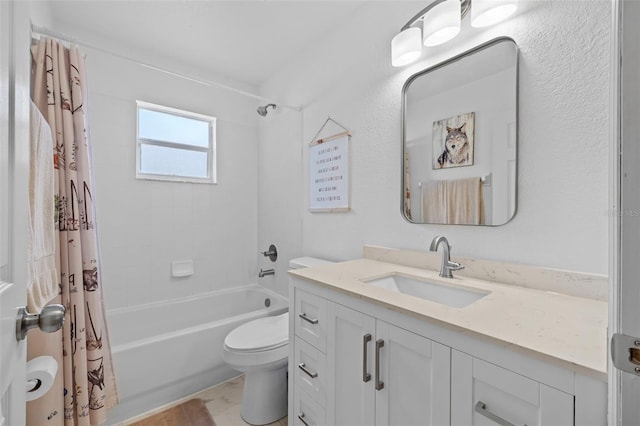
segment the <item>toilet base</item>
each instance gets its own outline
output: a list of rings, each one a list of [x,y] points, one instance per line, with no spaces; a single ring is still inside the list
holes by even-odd
[[[274,369],[251,371],[245,372],[245,379],[241,409],[241,415],[244,421],[253,425],[263,425],[271,423],[287,415],[288,400],[287,389],[287,367],[285,363],[283,367]]]

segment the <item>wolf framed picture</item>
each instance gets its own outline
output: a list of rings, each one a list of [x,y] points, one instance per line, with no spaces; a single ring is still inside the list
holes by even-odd
[[[467,166],[473,165],[474,159],[474,138],[475,116],[474,112],[462,114],[433,122],[432,138],[433,148],[433,169],[440,169]]]

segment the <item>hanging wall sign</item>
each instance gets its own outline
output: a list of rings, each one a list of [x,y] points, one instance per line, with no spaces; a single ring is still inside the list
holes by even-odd
[[[323,139],[317,139],[310,144],[309,157],[309,210],[313,212],[332,212],[349,211],[349,132],[345,132]]]

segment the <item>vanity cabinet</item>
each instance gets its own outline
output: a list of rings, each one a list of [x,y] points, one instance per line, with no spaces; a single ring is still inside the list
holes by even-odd
[[[561,426],[574,426],[574,396],[487,362],[452,349],[451,380],[451,426],[513,425],[542,426],[546,425]]]
[[[317,425],[440,425],[449,424],[450,370],[450,348],[366,314],[296,288],[295,293],[293,354],[290,372],[294,379],[294,424]]]
[[[450,349],[416,334],[336,303],[328,302],[327,315],[327,386],[326,415],[327,423],[333,425],[441,425],[449,423]]]
[[[412,315],[391,306],[384,306],[361,297],[317,284],[307,279],[292,277],[290,283],[291,297],[289,379],[289,420],[291,425],[374,425],[378,426],[413,425],[493,426],[498,425],[539,426],[606,425],[606,383],[528,354],[521,350],[513,351],[507,344],[485,339],[458,327]]]

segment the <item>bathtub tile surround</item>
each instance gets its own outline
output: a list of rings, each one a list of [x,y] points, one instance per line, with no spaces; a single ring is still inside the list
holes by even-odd
[[[141,66],[98,51],[91,51],[87,58],[87,66],[92,77],[89,97],[93,111],[90,124],[94,145],[96,188],[101,198],[97,200],[104,269],[104,280],[110,284],[105,296],[108,310],[181,298],[227,288],[244,286],[256,282],[257,266],[257,154],[258,126],[254,100],[213,87],[207,87]],[[149,181],[135,179],[135,139],[130,136],[136,134],[136,99],[217,117],[218,184],[204,184]],[[89,30],[61,26],[59,31],[68,32],[87,42],[104,45],[105,41]],[[192,260],[193,272],[181,277],[172,276],[172,261]],[[174,69],[179,66],[175,61],[147,56],[150,63]],[[233,83],[237,87],[253,93],[254,88],[248,85]],[[197,74],[197,70],[191,69],[188,74]]]
[[[460,257],[454,255],[452,259],[464,265],[465,269],[456,272],[456,275],[488,281],[514,285],[552,292],[560,293],[572,296],[588,298],[606,302],[608,298],[608,279],[606,275],[592,274],[526,265]],[[365,245],[363,249],[363,257],[368,259],[414,267],[439,270],[441,261],[441,253],[435,253],[405,250]]]

